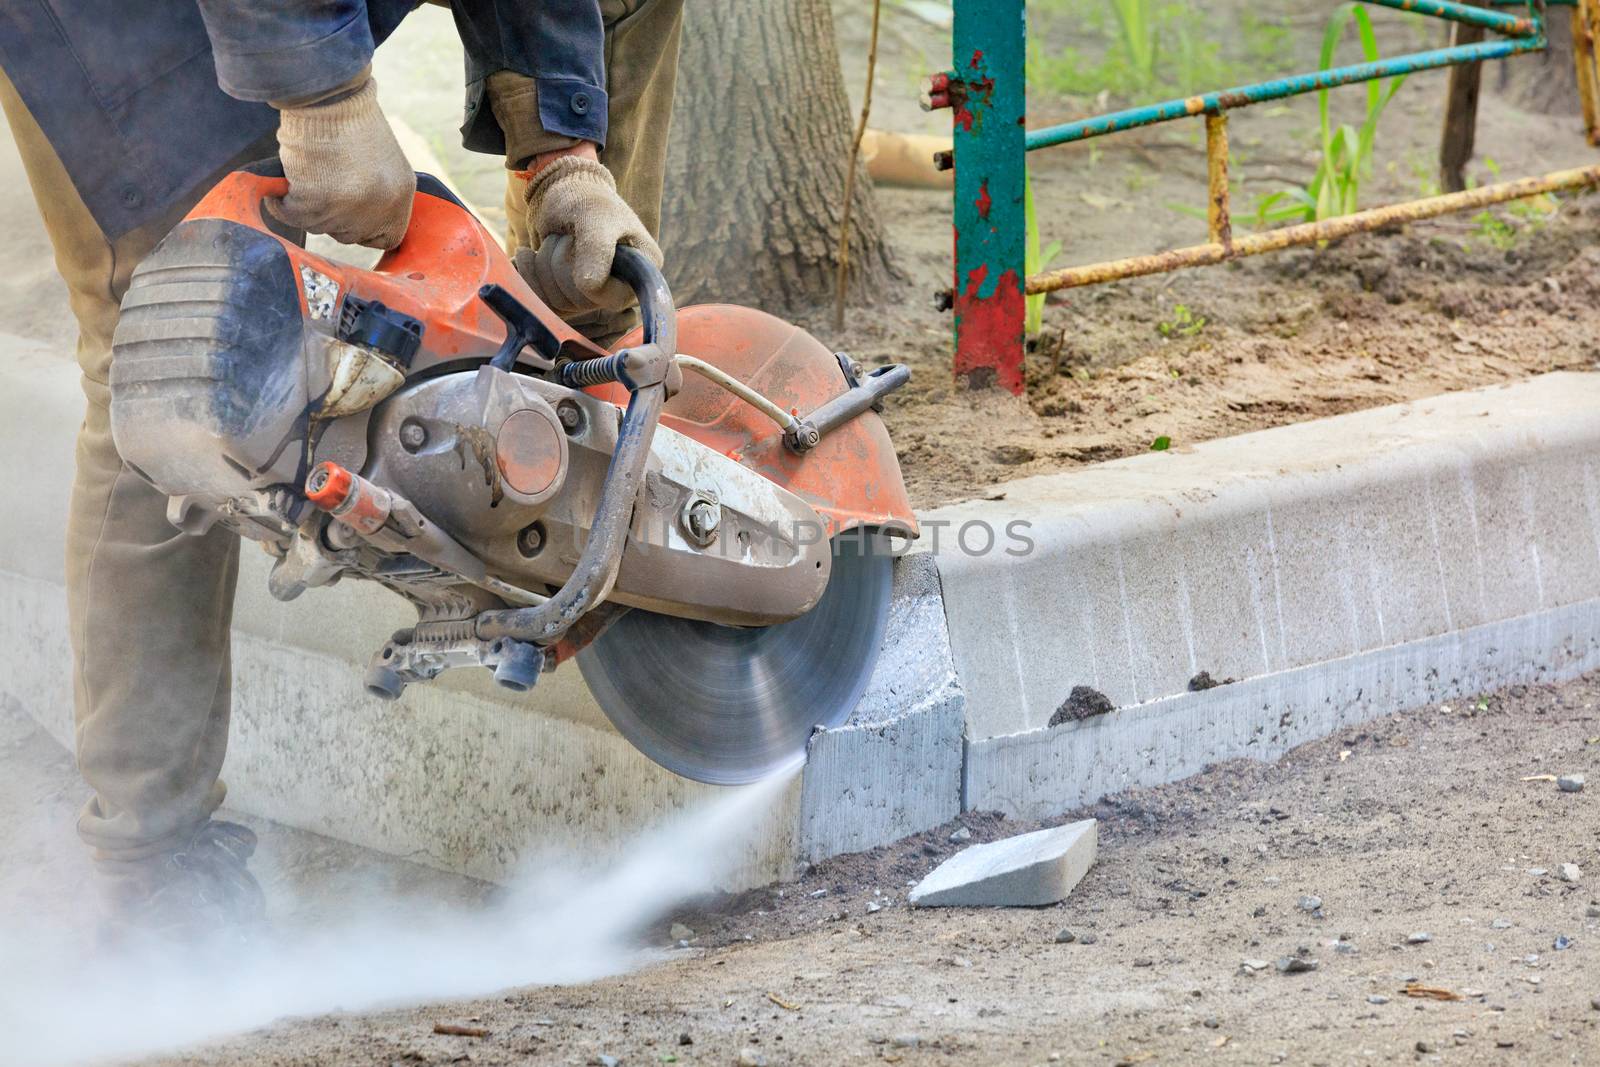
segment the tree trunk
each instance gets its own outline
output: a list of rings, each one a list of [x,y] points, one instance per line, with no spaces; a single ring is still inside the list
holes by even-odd
[[[1501,61],[1497,91],[1516,106],[1533,113],[1552,115],[1578,115],[1581,110],[1572,47],[1571,7],[1548,7],[1546,14],[1547,51],[1533,55],[1517,56]]]
[[[669,149],[662,231],[669,280],[679,303],[714,300],[747,304],[776,312],[797,311],[833,299],[843,192],[854,126],[840,69],[829,0],[688,0]],[[888,282],[900,277],[891,259],[865,169],[857,177],[852,215],[850,297],[882,297]]]

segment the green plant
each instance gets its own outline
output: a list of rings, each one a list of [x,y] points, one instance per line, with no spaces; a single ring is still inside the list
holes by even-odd
[[[1286,53],[1281,46],[1286,30],[1256,17],[1243,18],[1228,38],[1233,51],[1243,54],[1238,60],[1225,57],[1214,29],[1217,21],[1200,6],[1159,0],[1035,0],[1030,17],[1045,28],[1055,19],[1072,27],[1072,40],[1088,40],[1087,47],[1050,50],[1040,42],[1049,36],[1048,32],[1036,34],[1029,59],[1028,82],[1067,95],[1094,96],[1104,93],[1126,99],[1173,95],[1206,90],[1266,71],[1282,70]]]
[[[1257,199],[1255,216],[1258,226],[1291,220],[1309,222],[1350,214],[1358,210],[1361,183],[1370,173],[1378,123],[1387,106],[1406,78],[1402,76],[1366,82],[1367,95],[1365,117],[1359,126],[1332,123],[1328,90],[1318,91],[1320,161],[1309,185],[1277,191]],[[1366,9],[1355,3],[1346,3],[1336,10],[1325,29],[1320,56],[1320,69],[1330,69],[1334,64],[1334,55],[1347,24],[1355,23],[1364,59],[1373,63],[1380,58],[1376,37]]]
[[[1045,270],[1061,251],[1061,241],[1052,241],[1048,246],[1041,248],[1041,237],[1031,185],[1031,179],[1025,176],[1024,201],[1026,236],[1024,274],[1030,276]],[[1040,293],[1025,297],[1025,329],[1029,336],[1037,336],[1042,326],[1042,317],[1046,294]]]
[[[1168,338],[1177,337],[1187,338],[1197,336],[1202,332],[1208,321],[1206,317],[1196,315],[1187,305],[1179,304],[1174,307],[1172,319],[1158,322],[1157,329],[1161,336]]]
[[[1156,62],[1160,51],[1156,5],[1152,0],[1111,0],[1110,5],[1118,26],[1118,39],[1124,59],[1131,74],[1142,85],[1152,85],[1156,79]]]
[[[1496,250],[1506,251],[1516,246],[1523,237],[1539,233],[1544,228],[1549,216],[1559,207],[1559,201],[1551,194],[1547,193],[1509,203],[1505,209],[1506,217],[1488,208],[1473,216],[1474,234]]]
[[[1520,235],[1516,227],[1490,210],[1486,209],[1473,216],[1474,230],[1477,236],[1484,240],[1495,249],[1505,251],[1515,246]]]

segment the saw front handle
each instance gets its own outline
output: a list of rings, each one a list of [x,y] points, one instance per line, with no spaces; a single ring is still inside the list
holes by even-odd
[[[564,364],[559,371],[563,383],[573,387],[619,382],[629,390],[629,400],[587,541],[572,574],[556,594],[539,606],[486,612],[476,618],[476,636],[483,640],[506,638],[541,645],[556,643],[582,615],[605,599],[615,581],[635,502],[638,497],[676,352],[676,313],[666,281],[652,262],[635,248],[620,246],[612,265],[612,274],[629,285],[638,298],[643,324],[642,343],[608,356]]]

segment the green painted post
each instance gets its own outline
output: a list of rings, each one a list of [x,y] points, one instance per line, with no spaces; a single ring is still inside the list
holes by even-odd
[[[997,385],[1020,395],[1024,389],[1025,272],[1025,86],[1026,30],[1025,0],[955,0],[950,96],[953,119],[955,179],[954,206],[955,250],[954,309],[956,344],[954,367],[957,379],[975,389]]]

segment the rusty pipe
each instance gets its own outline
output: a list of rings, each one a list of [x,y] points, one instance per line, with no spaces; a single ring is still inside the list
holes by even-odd
[[[1557,191],[1600,184],[1600,166],[1590,166],[1382,207],[1317,222],[1300,224],[1233,239],[1231,246],[1215,242],[1126,259],[1060,269],[1028,277],[1024,291],[1029,295],[1212,264],[1283,249],[1314,244],[1354,234]]]

